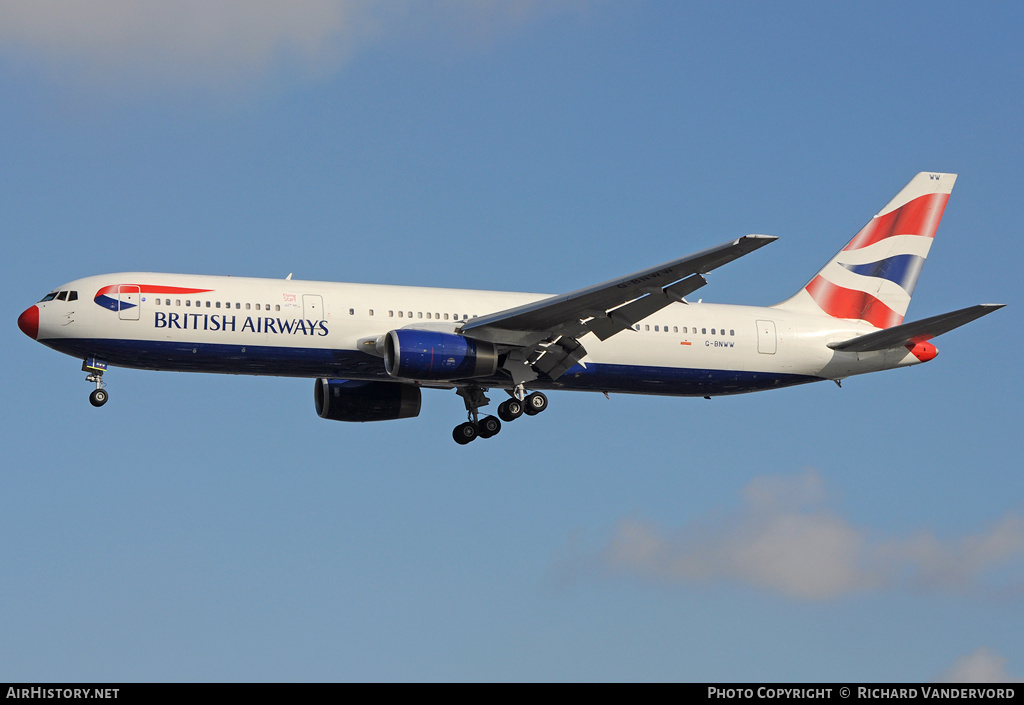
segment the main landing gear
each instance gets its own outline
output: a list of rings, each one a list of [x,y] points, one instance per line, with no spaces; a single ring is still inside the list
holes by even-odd
[[[480,419],[477,410],[490,402],[484,393],[487,389],[474,385],[457,388],[457,394],[463,397],[469,417],[468,421],[456,426],[453,432],[453,438],[459,445],[466,445],[477,437],[489,438],[497,434],[501,429],[501,422],[511,422],[525,414],[531,416],[544,411],[548,406],[548,398],[542,393],[536,392],[526,395],[522,384],[509,392],[513,397],[498,405],[498,417],[490,415]]]
[[[89,396],[90,403],[95,407],[101,407],[108,401],[109,395],[105,388],[102,380],[103,374],[107,367],[107,364],[94,358],[88,358],[83,363],[82,370],[89,373],[86,378],[86,382],[95,382],[96,388]]]

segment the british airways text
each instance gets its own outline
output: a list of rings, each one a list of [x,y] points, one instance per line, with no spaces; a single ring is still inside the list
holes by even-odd
[[[240,324],[237,316],[231,315],[166,312],[155,312],[154,328],[173,328],[185,330],[197,330],[264,333],[326,336],[329,332],[324,320],[316,321],[297,319],[286,319],[266,317],[246,317]]]

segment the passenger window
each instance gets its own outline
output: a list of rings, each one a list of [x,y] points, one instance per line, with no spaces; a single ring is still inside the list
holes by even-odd
[[[446,313],[444,315],[444,320],[449,320],[449,315],[450,314]]]
[[[186,307],[190,307],[191,305],[191,300],[185,300],[185,303]]]
[[[390,318],[391,317],[394,317],[394,312],[393,310],[389,310],[388,314]]]
[[[275,311],[280,311],[280,306],[281,305],[277,304],[275,306]]]
[[[179,307],[181,306],[181,301],[179,298],[175,303],[176,306]]]
[[[634,324],[634,329],[637,331],[641,330],[640,329],[640,324],[636,324],[635,326]]]
[[[372,316],[374,315],[374,311],[373,309],[369,309],[369,316],[373,317]]]
[[[219,309],[220,307],[221,309],[221,302],[219,301],[217,301],[215,307]]]
[[[734,329],[730,329],[730,332],[729,335],[734,337],[735,333]]]
[[[657,332],[659,331],[659,327],[660,326],[656,325],[654,327],[655,332]]]
[[[426,317],[427,319],[431,319],[431,313],[429,312],[427,312]]]
[[[248,303],[248,301],[245,305],[245,309],[247,310],[251,310],[251,303]]]
[[[255,310],[259,311],[261,308],[259,303],[255,304]]]
[[[702,334],[705,334],[706,336],[707,331],[706,327],[701,329]]]
[[[349,309],[349,314],[352,315],[354,315],[354,309],[352,308]]]
[[[205,302],[206,307],[209,308],[211,307],[211,300],[210,302],[209,300]]]
[[[412,317],[413,319],[413,312],[409,311],[407,314],[407,317],[411,319]]]
[[[650,331],[650,325],[645,325],[645,331]]]
[[[673,332],[679,333],[678,332],[678,328],[677,326],[673,326]]]
[[[404,313],[403,311],[399,311],[398,313],[398,317],[401,318],[403,317]]]
[[[423,318],[423,313],[421,312],[417,312],[417,317],[421,319]]]

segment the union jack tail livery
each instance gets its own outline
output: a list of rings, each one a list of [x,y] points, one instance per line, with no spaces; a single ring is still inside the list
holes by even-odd
[[[794,296],[775,307],[807,313],[824,313],[834,318],[865,321],[877,328],[886,329],[902,323],[914,289],[957,176],[953,174],[923,172],[918,174],[865,226],[853,238],[809,283]]]

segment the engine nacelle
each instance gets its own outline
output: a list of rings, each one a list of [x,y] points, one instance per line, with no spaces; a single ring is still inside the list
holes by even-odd
[[[498,365],[498,356],[494,344],[478,341],[454,334],[407,329],[390,331],[384,338],[384,362],[387,373],[393,377],[408,379],[437,381],[489,376],[496,372]]]
[[[419,386],[390,382],[344,380],[320,378],[316,380],[315,393],[315,408],[321,418],[341,421],[358,422],[381,421],[415,417],[420,413],[421,395]]]

